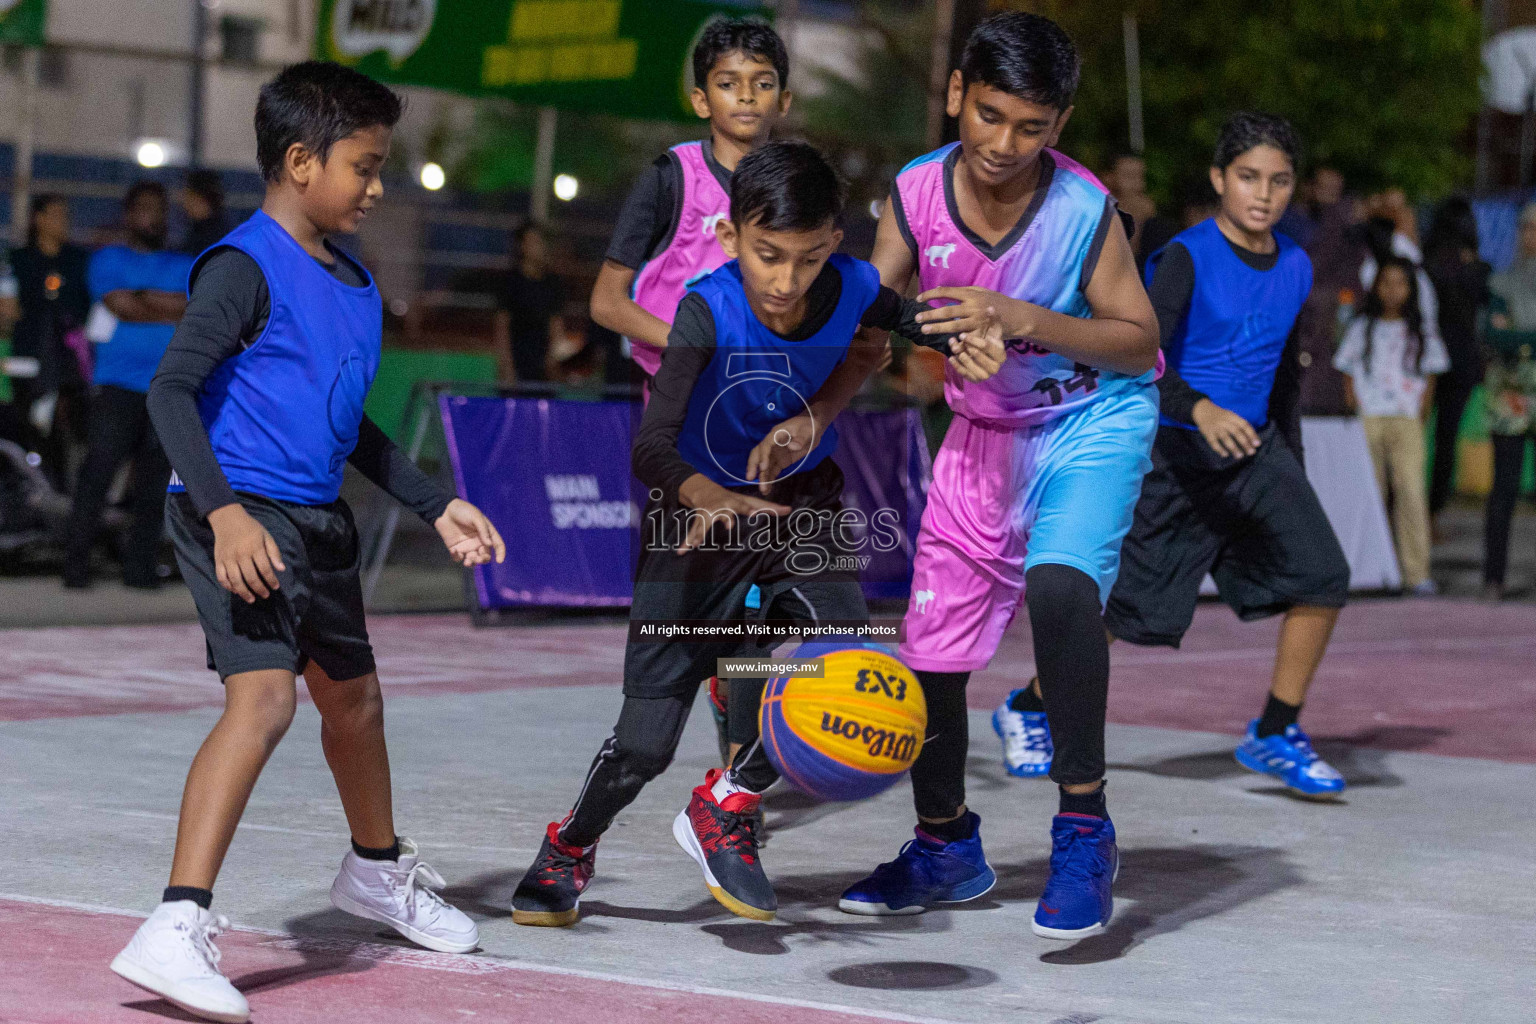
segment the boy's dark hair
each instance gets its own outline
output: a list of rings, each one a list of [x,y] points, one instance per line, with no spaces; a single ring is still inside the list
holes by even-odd
[[[1233,114],[1222,127],[1215,150],[1212,163],[1215,168],[1223,171],[1240,155],[1257,146],[1270,145],[1282,151],[1291,162],[1293,169],[1300,165],[1301,145],[1299,137],[1290,123],[1282,117],[1273,114],[1246,111]]]
[[[1020,12],[1005,12],[988,17],[977,26],[966,41],[959,67],[964,85],[981,84],[1032,102],[1063,110],[1070,106],[1080,81],[1080,63],[1078,53],[1071,39],[1056,23],[1042,16]]]
[[[1369,373],[1373,347],[1373,335],[1376,323],[1385,312],[1378,290],[1383,274],[1389,269],[1397,269],[1405,275],[1408,283],[1408,295],[1400,312],[1407,326],[1408,342],[1404,354],[1405,370],[1420,375],[1425,348],[1422,313],[1419,302],[1418,267],[1414,262],[1402,256],[1390,255],[1379,262],[1376,278],[1365,295],[1359,316],[1365,319],[1365,343],[1361,359],[1363,372]]]
[[[130,184],[122,201],[123,209],[131,208],[139,199],[147,195],[154,196],[163,202],[167,202],[167,191],[164,185],[156,181],[145,179],[139,179]]]
[[[358,72],[332,62],[308,61],[287,67],[261,89],[255,114],[258,160],[264,178],[271,183],[280,180],[285,154],[294,143],[302,144],[324,163],[335,143],[363,129],[379,126],[391,128],[400,120],[404,101],[389,88]]]
[[[777,74],[781,91],[788,87],[789,63],[787,50],[781,38],[771,26],[759,19],[720,18],[709,23],[700,35],[691,55],[695,86],[704,90],[710,72],[721,58],[733,52],[740,52],[772,64]]]
[[[224,203],[225,195],[222,181],[217,171],[204,168],[189,170],[185,177],[184,186],[188,191],[204,200],[217,209],[221,209]]]
[[[809,231],[836,220],[842,211],[845,195],[844,186],[834,168],[816,148],[808,143],[786,141],[771,143],[743,157],[732,176],[730,191],[730,213],[733,223],[740,225],[752,223],[769,231]]]

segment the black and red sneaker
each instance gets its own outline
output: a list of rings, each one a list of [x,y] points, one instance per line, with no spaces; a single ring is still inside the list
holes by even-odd
[[[564,843],[558,837],[561,822],[551,822],[538,855],[515,891],[512,903],[512,920],[519,925],[554,927],[573,925],[579,917],[578,903],[580,896],[593,877],[596,845],[584,849]]]
[[[707,773],[705,782],[694,789],[688,807],[675,818],[673,827],[674,839],[701,867],[707,887],[716,900],[737,915],[760,921],[772,920],[776,915],[776,898],[758,857],[759,795],[743,792],[733,793],[718,803],[712,792],[713,785],[722,773],[718,768]]]

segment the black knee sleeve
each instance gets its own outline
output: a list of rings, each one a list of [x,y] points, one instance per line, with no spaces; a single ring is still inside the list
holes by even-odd
[[[965,802],[965,765],[968,747],[968,717],[965,694],[970,672],[943,673],[918,671],[915,675],[923,688],[928,718],[925,740],[919,755],[911,770],[915,809],[921,819],[942,820],[954,817]]]
[[[1026,572],[1026,598],[1034,640],[1038,676],[1055,749],[1050,777],[1059,784],[1088,784],[1102,779],[1105,771],[1104,732],[1109,674],[1108,646],[1096,582],[1079,569],[1050,563],[1035,566]]]
[[[759,712],[766,680],[762,678],[733,678],[724,681],[727,685],[727,736],[730,743],[744,746],[751,745],[759,735]]]

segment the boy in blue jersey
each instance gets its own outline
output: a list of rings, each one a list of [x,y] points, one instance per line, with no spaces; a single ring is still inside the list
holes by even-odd
[[[1181,233],[1148,260],[1147,275],[1168,366],[1162,382],[1162,422],[1132,528],[1122,547],[1123,570],[1106,608],[1106,625],[1114,636],[1137,644],[1178,646],[1193,617],[1201,581],[1210,572],[1224,599],[1244,621],[1284,614],[1267,703],[1236,751],[1237,761],[1251,770],[1273,776],[1301,796],[1330,798],[1345,789],[1343,777],[1315,753],[1297,718],[1349,588],[1349,565],[1303,468],[1299,410],[1300,370],[1296,319],[1312,285],[1312,265],[1302,248],[1274,229],[1293,194],[1300,143],[1289,123],[1271,114],[1241,113],[1228,120],[1218,141],[1209,177],[1221,201],[1217,215]]]
[[[111,966],[125,979],[209,1020],[244,1021],[250,1013],[245,998],[219,971],[213,939],[229,922],[209,912],[213,883],[259,773],[295,714],[296,676],[301,673],[322,720],[322,743],[353,837],[330,895],[338,909],[388,925],[420,946],[463,953],[478,943],[475,924],[431,891],[444,882],[394,828],[380,689],[363,613],[357,532],[339,489],[347,462],[433,525],[456,561],[470,567],[505,555],[501,538],[481,513],[428,479],[363,413],[363,402],[379,363],[382,333],[381,297],[367,270],[327,240],[331,233],[353,233],[383,192],[379,177],[401,109],[399,97],[371,79],[333,63],[311,62],[291,66],[262,88],[255,119],[258,157],[268,187],[261,209],[196,261],[187,310],[150,389],[150,413],[176,474],[166,501],[167,522],[207,640],[209,662],[226,684],[226,709],[193,761],[184,792],[170,881],[162,902]]]
[[[192,258],[166,248],[167,195],[163,186],[148,180],[132,184],[123,201],[126,244],[106,246],[91,257],[86,278],[92,298],[118,319],[109,339],[95,348],[87,450],[79,472],[66,533],[63,584],[78,590],[91,586],[91,554],[108,491],[121,464],[131,457],[134,468],[130,490],[131,525],[123,546],[123,583],[132,588],[151,589],[159,585],[158,556],[162,532],[164,492],[170,469],[148,418],[145,395],[186,303],[185,285]]]
[[[625,656],[623,705],[613,735],[601,746],[571,813],[548,826],[540,852],[513,896],[515,922],[554,927],[576,922],[580,895],[592,877],[596,844],[613,820],[672,759],[701,680],[711,675],[717,658],[762,651],[757,643],[641,639],[644,625],[683,621],[738,625],[750,616],[822,624],[862,624],[868,615],[858,580],[826,556],[843,550],[842,473],[831,458],[837,434],[830,426],[788,473],[760,492],[749,457],[785,415],[798,412],[846,359],[859,326],[890,330],[954,353],[952,363],[971,380],[986,379],[1003,361],[1000,337],[949,340],[922,334],[915,318],[924,307],[882,286],[872,265],[837,254],[842,189],[834,171],[814,148],[802,143],[773,143],[743,158],[731,180],[730,217],[717,226],[719,241],[733,261],[696,284],[681,301],[633,450],[634,473],[650,488]],[[711,895],[734,913],[757,920],[773,919],[777,904],[758,855],[758,799],[777,776],[754,735],[725,771],[711,770],[673,824],[674,838],[700,866]]]

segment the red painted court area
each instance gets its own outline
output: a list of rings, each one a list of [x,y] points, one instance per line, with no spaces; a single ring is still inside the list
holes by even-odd
[[[234,931],[218,940],[228,963],[237,964],[230,979],[252,1000],[265,1020],[296,1024],[381,1021],[409,1024],[481,1019],[507,1021],[578,1021],[624,1024],[665,1020],[680,1024],[729,1020],[735,1024],[862,1024],[882,1017],[832,1011],[793,1003],[741,998],[606,979],[588,974],[533,970],[485,957],[441,954],[400,946]],[[195,1019],[140,991],[103,969],[137,928],[139,917],[0,899],[0,1020],[8,1024],[117,1024],[121,1022]]]
[[[1536,763],[1536,672],[1536,606],[1517,604],[1491,606],[1468,602],[1371,600],[1346,608],[1308,705],[1307,722],[1312,734],[1377,748]],[[6,631],[0,649],[0,720],[183,710],[222,704],[220,685],[205,665],[201,633],[195,624]],[[463,616],[381,616],[369,622],[386,690],[401,695],[605,684],[618,685],[625,628],[616,621],[474,629]],[[1205,604],[1181,650],[1114,646],[1110,717],[1117,723],[1237,733],[1258,711],[1268,682],[1278,621],[1242,624],[1222,605]],[[1032,674],[1033,654],[1027,622],[1019,618],[991,667],[973,677],[971,706],[989,709]]]

